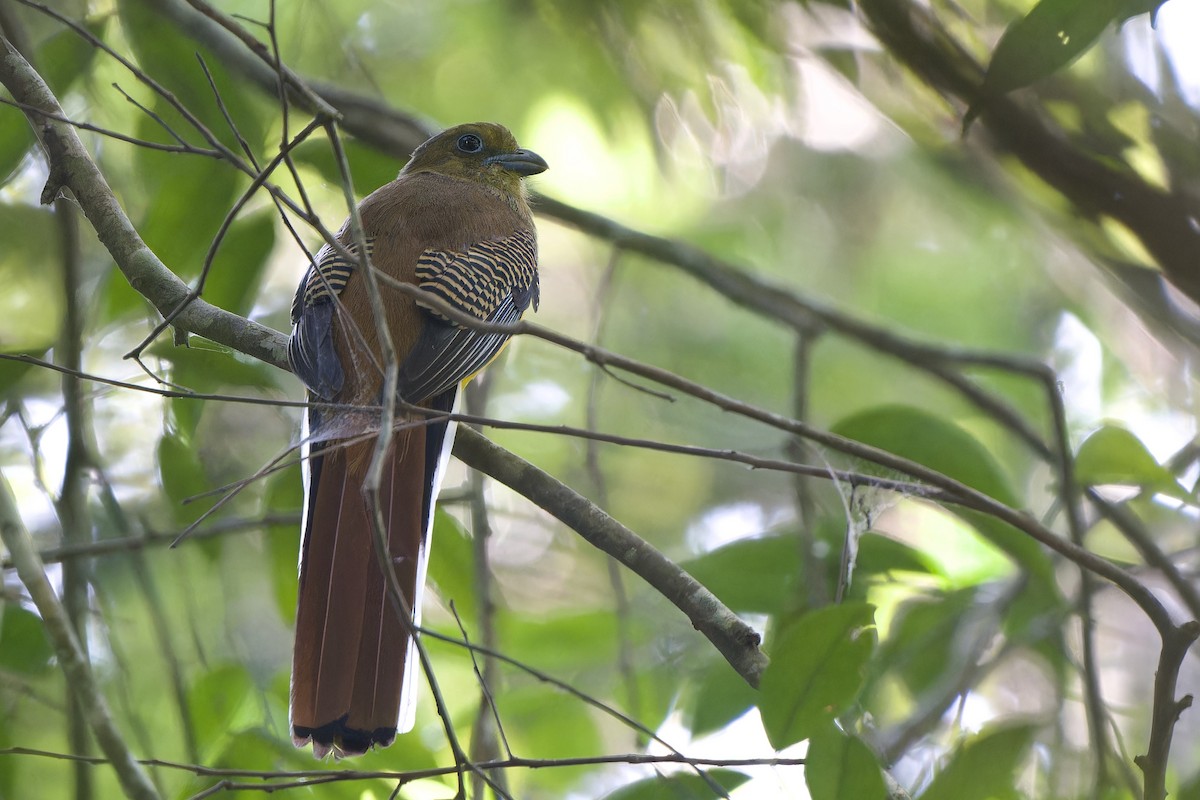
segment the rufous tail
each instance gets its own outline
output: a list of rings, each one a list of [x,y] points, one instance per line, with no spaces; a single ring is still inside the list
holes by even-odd
[[[359,443],[323,442],[312,445],[308,465],[305,524],[302,543],[291,696],[291,721],[294,740],[299,747],[311,741],[318,758],[332,751],[339,757],[364,753],[375,745],[386,746],[394,740],[399,725],[411,728],[411,710],[401,720],[402,704],[413,702],[404,677],[414,656],[408,630],[386,592],[384,574],[375,555],[370,508],[361,491],[376,440],[368,439]],[[419,426],[397,432],[380,486],[379,501],[396,576],[410,610],[419,607],[419,581],[423,581],[428,506],[426,428]]]

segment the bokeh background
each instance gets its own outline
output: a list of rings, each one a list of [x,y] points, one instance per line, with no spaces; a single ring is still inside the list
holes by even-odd
[[[543,298],[536,323],[673,372],[740,400],[906,454],[1034,515],[1065,537],[1058,468],[1006,424],[932,374],[937,363],[998,399],[1045,442],[1053,441],[1046,389],[1019,370],[1034,361],[1055,369],[1073,453],[1099,429],[1109,438],[1079,468],[1142,527],[1187,583],[1195,580],[1195,311],[1131,228],[1065,194],[1003,145],[1006,116],[990,114],[963,133],[964,98],[927,77],[880,27],[874,4],[748,0],[444,0],[214,2],[263,42],[271,14],[282,60],[304,78],[354,96],[383,134],[352,138],[349,154],[359,197],[393,177],[404,161],[388,144],[461,121],[501,121],[552,167],[529,183],[538,195]],[[841,731],[870,746],[869,768],[926,797],[1141,797],[1134,755],[1145,752],[1159,636],[1139,610],[1106,584],[1084,587],[1077,566],[996,532],[996,524],[920,497],[703,458],[517,430],[485,429],[488,436],[572,486],[684,566],[772,641],[775,635],[837,597],[874,605],[871,649],[839,714]],[[75,596],[93,667],[135,754],[148,759],[279,772],[331,768],[292,748],[285,723],[300,496],[299,467],[260,473],[298,441],[298,408],[157,395],[85,380],[82,428],[72,428],[61,374],[0,361],[0,467],[57,584]],[[722,759],[804,755],[805,746],[767,737],[759,699],[670,603],[513,491],[454,466],[436,529],[426,624],[453,637],[465,633],[626,713],[689,755]],[[37,202],[48,172],[21,112],[0,107],[0,348],[63,363],[75,351],[82,371],[143,386],[278,401],[303,399],[292,375],[193,336],[188,348],[159,335],[138,365],[126,358],[160,319],[116,269],[85,223]],[[1107,29],[1080,59],[1017,93],[1022,108],[1055,128],[1069,147],[1187,205],[1197,188],[1199,75],[1194,4],[1175,0]],[[689,397],[646,390],[545,342],[523,336],[472,390],[471,407],[492,417],[871,472],[872,467]],[[51,7],[165,86],[232,147],[225,111],[261,164],[309,119],[294,107],[285,126],[278,102],[180,0],[56,0]],[[86,130],[83,137],[145,241],[178,276],[194,281],[222,222],[249,179],[215,158],[160,152]],[[198,135],[126,66],[31,4],[8,3],[0,24],[48,80],[72,120],[154,142],[174,141],[152,113],[193,145]],[[664,750],[641,733],[512,665],[491,665],[488,679],[511,753],[539,760]],[[0,747],[70,752],[67,691],[35,612],[6,566],[0,620]],[[305,257],[262,192],[235,219],[212,264],[204,299],[283,331]],[[677,766],[613,764],[506,770],[512,797],[714,797]],[[984,65],[1003,32],[1034,3],[968,0],[917,5],[897,1]],[[474,663],[461,647],[428,644],[459,733],[475,748],[490,740]],[[0,751],[0,797],[71,797],[82,780],[68,761]],[[414,733],[351,767],[409,771],[453,762],[426,689]],[[1128,539],[1088,505],[1085,545],[1150,585],[1181,618],[1195,615]],[[753,277],[759,298],[784,291],[817,309],[800,327],[697,276],[673,246],[707,253],[727,273]],[[294,154],[300,183],[329,228],[347,213],[327,141],[316,135]],[[736,798],[842,796],[811,785],[800,766],[757,766],[722,775]],[[1169,764],[1174,797],[1200,797],[1194,713],[1182,714]],[[561,203],[664,240],[657,258],[561,211]],[[391,797],[396,781],[365,778],[290,790],[287,796]],[[161,766],[151,772],[164,797],[193,797],[216,780]],[[405,784],[399,797],[452,797],[452,780]],[[208,512],[231,484],[240,488],[174,550],[164,543]],[[92,797],[119,796],[108,771],[86,766]],[[1084,675],[1099,687],[1102,742],[1088,719]],[[111,540],[111,553],[66,559],[52,549]],[[989,369],[942,360],[958,353],[995,355]],[[1197,686],[1196,662],[1186,659],[1179,694]],[[300,187],[282,171],[273,178],[293,196]]]

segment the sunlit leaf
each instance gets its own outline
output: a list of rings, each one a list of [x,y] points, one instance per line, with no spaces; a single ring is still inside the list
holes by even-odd
[[[604,796],[605,800],[710,800],[721,797],[704,778],[691,772],[681,772],[644,779],[633,783]],[[749,780],[749,776],[729,769],[714,769],[705,771],[704,776],[729,793]]]
[[[1109,25],[1118,20],[1122,0],[1040,0],[1027,15],[1009,26],[994,49],[981,90],[981,101],[967,111],[966,122],[974,118],[989,99],[1028,85],[1064,67],[1090,47]]]
[[[908,406],[892,405],[869,409],[842,420],[833,427],[834,432],[896,454],[938,471],[1011,507],[1020,507],[1020,501],[1008,478],[995,458],[976,438],[951,421],[929,412]],[[1035,540],[1005,523],[983,514],[948,506],[948,510],[968,521],[987,539],[1034,574],[1048,591],[1055,585],[1049,559]]]
[[[944,768],[936,774],[933,781],[921,796],[921,800],[1007,800],[1021,797],[1021,793],[1015,788],[1018,767],[1030,745],[1035,729],[1032,725],[1010,725],[990,728],[965,743]]]
[[[770,647],[771,662],[762,676],[759,705],[765,730],[772,745],[779,750],[811,736],[850,704],[862,688],[866,664],[875,646],[876,635],[873,626],[874,607],[864,603],[850,603],[810,612],[784,627]]]
[[[887,800],[888,792],[880,770],[879,761],[870,748],[857,737],[847,735],[832,724],[813,735],[805,757],[805,778],[812,800]]]
[[[1076,477],[1084,485],[1116,484],[1140,487],[1187,501],[1192,499],[1189,493],[1180,485],[1171,471],[1157,462],[1146,447],[1133,433],[1117,425],[1105,425],[1088,436],[1080,446],[1076,459]]]
[[[947,671],[961,669],[961,630],[964,625],[971,626],[976,624],[967,613],[975,601],[978,590],[973,588],[914,597],[901,603],[889,627],[889,634],[881,645],[877,663],[889,675],[902,681],[914,695],[919,695],[943,679]]]

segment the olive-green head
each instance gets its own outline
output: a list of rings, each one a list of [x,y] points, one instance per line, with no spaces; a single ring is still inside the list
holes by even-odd
[[[537,153],[520,148],[510,131],[500,124],[481,122],[459,125],[436,134],[417,148],[401,173],[433,172],[484,183],[508,195],[523,196],[522,178],[542,172],[549,166]]]

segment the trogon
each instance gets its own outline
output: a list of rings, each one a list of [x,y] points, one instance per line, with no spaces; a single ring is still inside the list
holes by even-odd
[[[297,747],[312,742],[315,755],[354,755],[392,742],[397,734],[412,728],[417,658],[407,627],[390,602],[371,538],[373,510],[362,494],[374,447],[384,376],[379,332],[349,221],[336,237],[351,259],[328,244],[318,252],[295,294],[288,354],[291,367],[309,389],[304,435],[305,499],[291,692],[291,727]],[[457,323],[396,288],[396,282],[418,286],[462,313],[493,323],[512,323],[539,300],[536,233],[523,180],[548,168],[541,156],[519,147],[512,134],[500,124],[476,123],[449,128],[419,146],[396,179],[367,196],[359,206],[369,264],[376,270],[386,326],[398,360],[398,400],[442,412],[451,411],[461,387],[499,353],[509,337]],[[453,438],[453,428],[442,416],[401,412],[378,495],[394,570],[416,623],[419,617],[436,494]]]

